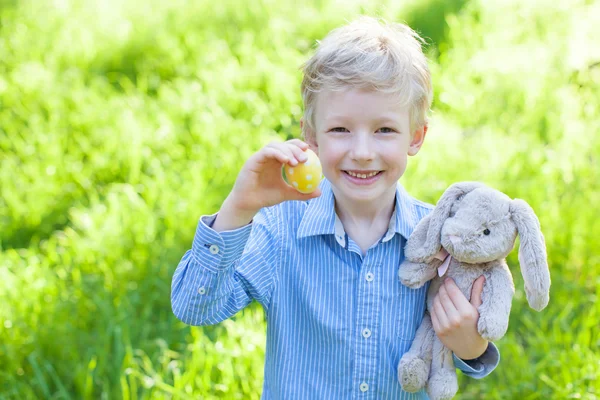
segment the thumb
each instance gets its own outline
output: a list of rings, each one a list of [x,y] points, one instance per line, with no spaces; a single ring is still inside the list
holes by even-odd
[[[470,302],[475,308],[479,308],[480,305],[481,307],[482,301],[482,294],[484,286],[485,281],[485,277],[482,275],[475,281],[472,288]]]
[[[322,189],[318,188],[316,190],[310,193],[306,194],[301,194],[303,200],[309,200],[313,198],[319,197],[321,194],[321,190]]]
[[[310,193],[302,193],[293,188],[294,187],[289,186],[289,191],[288,189],[289,196],[292,198],[289,200],[295,200],[306,201],[320,196],[321,194],[321,190],[322,189],[318,188],[314,191]]]

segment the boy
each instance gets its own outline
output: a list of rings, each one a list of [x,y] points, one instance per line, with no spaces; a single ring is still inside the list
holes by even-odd
[[[402,391],[396,372],[400,358],[408,349],[424,314],[427,286],[413,291],[399,283],[398,270],[406,240],[420,219],[433,208],[410,197],[398,183],[406,168],[407,156],[417,155],[427,132],[426,114],[432,102],[430,75],[418,35],[405,25],[387,24],[365,17],[329,33],[303,68],[302,92],[305,110],[301,126],[305,142],[296,139],[268,145],[248,159],[218,214],[201,217],[191,250],[186,253],[175,271],[172,286],[172,309],[178,318],[191,325],[215,324],[237,313],[255,298],[264,308],[267,319],[267,343],[263,399],[428,398],[424,391],[412,394]],[[450,280],[440,292],[431,316],[437,334],[454,353],[456,366],[467,374],[480,379],[496,367],[499,356],[496,348],[478,335],[476,326],[483,282],[482,278],[475,283],[470,303]],[[310,147],[319,155],[325,178],[316,192],[302,195],[282,181],[281,168],[284,163],[294,166],[307,160],[302,151]]]

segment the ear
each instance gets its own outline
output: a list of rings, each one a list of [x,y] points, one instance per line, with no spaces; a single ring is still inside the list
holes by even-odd
[[[426,134],[428,130],[428,125],[426,122],[425,124],[413,132],[411,141],[409,145],[408,154],[410,156],[414,156],[417,154],[424,142]]]
[[[545,240],[541,230],[539,221],[532,208],[524,200],[518,199],[513,199],[510,205],[510,211],[520,237],[519,259],[521,271],[524,281],[526,294],[530,307],[538,311],[546,307],[549,301],[550,277],[547,259]]]
[[[302,117],[300,121],[300,125],[302,133],[302,138],[317,155],[318,153],[318,144],[317,144],[315,131],[306,124],[304,122],[304,117]]]
[[[422,262],[430,262],[441,248],[441,232],[444,222],[449,216],[453,204],[463,196],[475,189],[485,185],[477,182],[461,182],[452,185],[447,189],[439,200],[435,208],[429,215],[430,217],[426,228],[424,227],[420,229],[426,229],[426,234],[424,240],[419,244],[418,248],[411,249],[412,256],[411,260]],[[419,229],[420,222],[415,230]]]

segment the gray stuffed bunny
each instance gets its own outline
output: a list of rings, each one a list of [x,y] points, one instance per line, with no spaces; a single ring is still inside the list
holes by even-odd
[[[512,200],[503,193],[476,182],[461,182],[450,186],[444,193],[431,213],[421,220],[408,240],[405,249],[406,260],[399,267],[399,277],[402,283],[411,288],[419,288],[432,279],[427,296],[427,311],[432,308],[435,295],[446,277],[452,277],[465,297],[470,300],[472,285],[479,276],[485,275],[485,283],[482,295],[482,303],[479,309],[478,332],[486,340],[495,341],[503,337],[507,330],[512,299],[515,291],[513,280],[504,258],[513,250],[517,233],[520,237],[519,259],[529,306],[540,312],[549,302],[550,277],[547,261],[545,244],[538,220],[533,210],[525,201],[518,199]],[[426,313],[409,350],[401,359],[398,372],[399,381],[405,391],[416,392],[427,385],[427,391],[431,400],[451,399],[459,389],[451,350],[445,347],[435,334],[429,313]]]

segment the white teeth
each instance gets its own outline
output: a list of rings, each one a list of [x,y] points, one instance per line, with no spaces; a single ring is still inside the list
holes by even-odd
[[[345,171],[351,176],[356,177],[364,179],[374,176],[379,173],[379,171],[368,173],[370,174],[358,174],[351,171]]]

